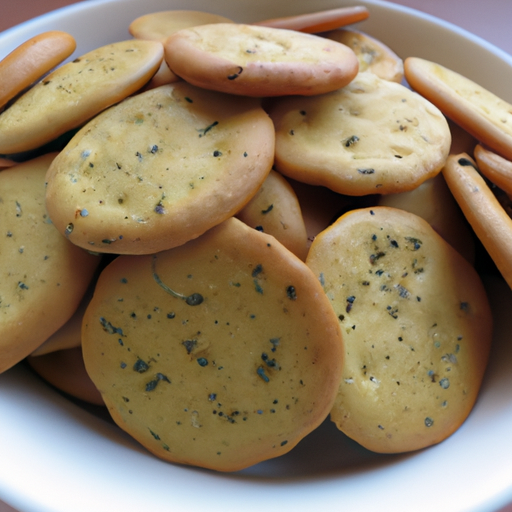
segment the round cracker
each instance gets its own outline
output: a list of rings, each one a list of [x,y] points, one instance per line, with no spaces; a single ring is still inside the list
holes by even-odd
[[[297,15],[268,19],[253,23],[255,25],[299,31],[309,33],[317,33],[331,30],[354,23],[362,21],[369,17],[369,12],[367,8],[363,6],[349,6]]]
[[[59,390],[70,396],[94,405],[104,406],[104,403],[99,392],[91,380],[86,371],[83,359],[81,347],[75,347],[51,352],[44,355],[35,356],[31,355],[26,360],[31,369],[36,373],[45,381]]]
[[[454,432],[468,416],[476,400],[487,363],[492,337],[492,316],[484,287],[473,267],[436,233],[427,222],[415,215],[395,208],[378,207],[356,210],[345,215],[316,238],[310,249],[307,263],[320,279],[343,328],[346,354],[342,382],[330,417],[344,433],[368,449],[383,453],[395,453],[416,450],[440,442]]]
[[[148,256],[120,256],[104,270],[84,318],[83,351],[87,371],[100,391],[115,422],[157,456],[169,461],[224,471],[234,471],[287,452],[327,417],[337,390],[343,361],[342,339],[336,317],[316,278],[306,265],[272,237],[251,228],[235,218],[231,218],[198,238],[178,248]]]
[[[475,242],[473,234],[466,220],[446,183],[442,173],[426,181],[414,190],[398,194],[392,194],[380,197],[376,204],[380,206],[387,206],[401,209],[416,214],[428,222],[434,229],[438,233],[473,265],[475,261]]]
[[[172,72],[165,61],[162,62],[158,70],[148,83],[144,87],[141,92],[159,87],[165,85],[173,83],[182,80],[176,74]]]
[[[512,105],[466,77],[437,63],[414,57],[410,57],[405,60],[404,66],[406,79],[412,87],[436,105],[448,117],[452,119],[477,139],[506,158],[512,159]]]
[[[0,114],[0,154],[11,154],[31,150],[51,141],[70,130],[78,127],[102,110],[139,90],[157,71],[163,59],[163,48],[160,42],[131,40],[118,42],[98,48],[56,69],[14,102],[10,107]]]
[[[228,95],[196,88],[184,82],[178,82],[142,93],[126,100],[99,115],[80,130],[53,162],[47,174],[47,208],[57,229],[75,244],[101,252],[121,254],[146,254],[174,247],[196,237],[239,211],[257,191],[271,170],[274,152],[274,129],[259,100]]]
[[[308,241],[308,251],[311,243],[318,234],[324,230],[343,214],[350,210],[363,206],[368,206],[368,204],[361,204],[361,199],[353,196],[345,196],[334,192],[328,188],[309,185],[304,183],[293,180],[289,180],[298,198],[307,233]]]
[[[0,373],[8,369],[31,353],[72,316],[86,290],[101,259],[68,242],[55,228],[49,219],[45,206],[45,173],[56,154],[48,154],[1,171],[0,176],[0,224],[2,228],[0,250]]]
[[[382,79],[370,72],[362,72],[347,86],[331,93],[312,97],[289,97],[273,102],[268,111],[276,127],[276,147],[275,168],[285,176],[314,185],[322,185],[342,194],[353,195],[384,194],[401,192],[413,189],[429,178],[435,176],[442,168],[449,152],[451,137],[446,119],[434,105],[402,85]]]
[[[353,29],[345,29],[331,30],[321,35],[327,38],[341,43],[346,45],[352,49],[358,58],[359,62],[359,71],[370,71],[383,79],[401,83],[404,76],[403,60],[390,48],[379,40],[363,32]]]
[[[73,53],[76,47],[76,40],[69,34],[62,31],[47,31],[31,38],[16,48],[0,62],[0,75],[2,79],[0,83],[0,109],[17,95],[50,71]]]
[[[179,31],[168,38],[165,43],[165,58],[171,70],[188,82],[200,87],[239,95],[263,97],[287,95],[313,95],[333,90],[348,84],[358,72],[358,61],[352,50],[342,44],[313,35],[283,29],[233,23],[204,25]]]
[[[169,10],[150,13],[141,16],[132,21],[129,26],[129,31],[131,35],[139,39],[151,40],[164,42],[168,37],[179,30],[205,24],[220,23],[232,23],[230,19],[223,16],[202,11],[186,10]]]
[[[236,216],[245,223],[254,228],[273,236],[292,252],[304,261],[308,250],[307,233],[299,202],[294,190],[285,178],[275,171],[271,170],[265,181],[252,199]]]
[[[77,348],[81,346],[81,329],[83,316],[87,306],[91,298],[95,282],[93,280],[89,288],[84,295],[76,310],[68,321],[59,329],[55,332],[30,354],[32,356],[39,356],[48,354],[54,352]]]
[[[443,170],[443,175],[452,193],[473,230],[498,268],[508,285],[512,288],[512,262],[510,256],[512,252],[512,220],[502,206],[480,174],[475,162],[466,152],[458,155],[450,155]]]

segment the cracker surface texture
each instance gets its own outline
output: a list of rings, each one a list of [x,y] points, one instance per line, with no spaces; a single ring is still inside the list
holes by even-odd
[[[94,256],[67,241],[57,230],[51,222],[45,206],[45,173],[56,154],[48,154],[0,171],[0,224],[3,228],[0,243],[0,373],[8,369],[30,354],[65,323],[72,316],[87,288],[100,261],[99,256]]]
[[[281,98],[269,107],[269,114],[274,122],[276,130],[276,155],[275,168],[288,177],[314,185],[321,185],[343,194],[352,195],[385,194],[411,190],[440,171],[448,155],[451,139],[450,133],[446,119],[436,107],[420,96],[400,84],[381,79],[371,72],[362,72],[348,85],[331,93],[309,97],[295,97]]]
[[[130,40],[115,43],[98,48],[58,68],[44,78],[15,101],[10,107],[0,114],[0,154],[11,154],[35,149],[51,141],[70,130],[78,127],[106,108],[118,102],[139,90],[153,75],[158,69],[163,59],[163,48],[161,43],[152,41]]]
[[[485,290],[474,268],[436,233],[427,222],[415,215],[395,208],[377,207],[357,210],[347,213],[314,240],[306,262],[319,278],[343,329],[346,353],[342,380],[331,417],[340,430],[370,450],[385,453],[395,453],[416,450],[438,443],[454,432],[468,416],[477,398],[489,354],[492,332],[492,317]]]
[[[358,70],[358,61],[353,51],[345,45],[317,36],[283,29],[231,23],[227,24],[209,24],[179,31],[168,38],[165,43],[165,58],[171,70],[188,82],[201,87],[240,95],[261,97],[291,95],[312,95],[334,90],[347,84],[354,78]]]
[[[452,70],[437,63],[415,57],[408,57],[404,63],[405,78],[414,89],[434,103],[446,116],[452,119],[478,140],[482,142],[506,158],[512,159],[512,105],[485,88],[464,76]]]
[[[124,101],[99,115],[79,131],[54,161],[48,172],[47,205],[52,220],[59,231],[75,244],[95,251],[119,254],[147,254],[174,247],[194,238],[233,215],[243,207],[257,191],[271,170],[274,152],[274,128],[258,99],[235,96],[199,89],[182,81],[142,93]]]
[[[87,371],[100,391],[115,421],[154,454],[169,461],[224,471],[234,471],[286,453],[327,417],[338,388],[343,360],[341,332],[333,311],[316,278],[306,265],[272,237],[248,227],[237,219],[231,218],[198,238],[180,247],[148,256],[120,256],[102,273],[94,296],[84,317],[83,348]]]

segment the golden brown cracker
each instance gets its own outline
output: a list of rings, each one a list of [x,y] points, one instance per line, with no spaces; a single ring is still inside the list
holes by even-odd
[[[0,61],[0,75],[2,79],[0,83],[0,108],[4,106],[17,95],[30,86],[72,54],[76,47],[75,38],[66,32],[54,30],[45,32],[32,37],[17,47]]]
[[[483,245],[501,273],[506,282],[512,287],[512,265],[510,255],[512,251],[512,220],[503,208],[479,172],[475,162],[469,155],[464,153],[450,156],[443,170],[443,175],[451,191],[476,235]]]
[[[169,37],[164,44],[166,60],[171,70],[185,80],[197,86],[228,93],[260,97],[288,95],[312,95],[334,90],[349,83],[358,72],[358,61],[352,50],[342,44],[313,35],[282,29],[251,25],[230,23],[204,25],[179,31]]]
[[[355,29],[344,28],[336,30],[331,30],[321,35],[346,45],[352,49],[358,58],[359,62],[359,71],[369,71],[374,73],[381,78],[399,83],[403,81],[404,73],[403,60],[389,47],[379,40],[365,33]]]
[[[100,391],[115,422],[156,455],[168,461],[224,471],[234,471],[286,453],[328,416],[338,386],[342,363],[342,340],[336,317],[316,278],[306,265],[272,237],[251,228],[234,217],[184,245],[152,256],[120,256],[104,270],[84,318],[83,351],[87,371]]]

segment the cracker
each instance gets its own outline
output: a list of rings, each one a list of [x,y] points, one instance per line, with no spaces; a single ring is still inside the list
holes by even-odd
[[[11,167],[17,163],[13,160],[7,158],[1,157],[0,158],[0,169]]]
[[[372,205],[375,205],[375,198],[348,196],[336,193],[325,187],[314,186],[288,179],[298,198],[308,237],[308,249],[315,237],[333,223],[343,214],[353,209]]]
[[[363,32],[353,29],[342,28],[344,29],[332,30],[321,35],[327,38],[341,43],[346,45],[352,49],[358,58],[359,62],[359,71],[369,71],[374,73],[378,76],[383,79],[401,83],[403,79],[404,73],[403,60],[389,47],[377,39]]]
[[[497,96],[488,90],[464,76],[437,63],[414,57],[410,57],[405,60],[404,66],[406,79],[412,87],[439,107],[447,117],[452,119],[477,139],[506,158],[512,159],[512,105]]]
[[[34,356],[39,356],[48,354],[53,352],[77,348],[81,346],[81,329],[83,316],[87,306],[92,296],[92,293],[95,283],[94,279],[89,288],[84,295],[76,310],[67,322],[50,336],[29,355]]]
[[[269,27],[293,30],[309,33],[317,33],[331,30],[354,23],[362,21],[369,17],[369,12],[367,8],[363,6],[349,6],[297,15],[268,19],[256,22],[253,24]]]
[[[35,149],[51,141],[70,130],[80,126],[99,112],[137,91],[150,80],[161,64],[163,56],[163,48],[160,42],[131,40],[114,43],[98,48],[58,68],[20,97],[7,109],[0,114],[0,154],[11,154]]]
[[[307,233],[299,202],[294,190],[285,178],[272,169],[265,181],[252,199],[236,216],[245,223],[254,228],[273,236],[303,261],[307,254],[308,248]]]
[[[69,396],[94,405],[103,406],[105,405],[98,390],[96,388],[86,372],[80,347],[76,347],[52,352],[44,355],[36,356],[31,355],[26,360],[28,364],[42,379],[55,388]]]
[[[73,53],[76,47],[76,40],[69,34],[62,31],[48,31],[30,38],[15,49],[0,61],[0,75],[2,79],[0,83],[0,108],[4,106],[18,94],[23,91],[63,61]]]
[[[120,254],[146,254],[174,247],[196,237],[239,211],[257,191],[272,168],[275,139],[273,125],[257,99],[232,96],[196,88],[182,81],[145,92],[124,101],[99,115],[80,130],[53,162],[47,174],[47,204],[50,216],[58,230],[76,245],[101,252]]]
[[[480,171],[488,180],[501,189],[510,197],[512,196],[512,161],[504,158],[480,144],[477,144],[474,150],[474,157]]]
[[[144,87],[141,92],[165,85],[173,83],[182,80],[176,74],[172,72],[165,61],[162,62],[158,70],[148,83]]]
[[[475,261],[475,243],[474,236],[466,220],[446,183],[442,173],[426,181],[414,190],[398,194],[392,194],[380,197],[376,203],[380,206],[387,206],[402,209],[415,214],[427,221],[434,229],[438,233],[473,265]]]
[[[510,256],[512,252],[512,220],[500,203],[481,175],[475,161],[465,153],[450,156],[443,170],[443,175],[450,189],[461,209],[476,235],[483,245],[510,287],[512,287],[512,262]]]
[[[368,449],[383,453],[396,453],[420,449],[442,441],[457,429],[469,414],[476,400],[487,363],[492,338],[492,316],[484,287],[473,267],[436,233],[427,222],[415,215],[395,208],[377,207],[356,210],[345,215],[314,240],[306,262],[320,279],[342,326],[346,353],[342,382],[330,417],[341,431]]]
[[[103,272],[84,319],[82,344],[86,369],[101,393],[115,422],[154,454],[168,461],[224,471],[234,471],[286,453],[327,417],[338,387],[342,364],[342,340],[336,317],[317,280],[305,264],[272,237],[251,228],[234,217],[187,244],[155,255],[118,257]]]
[[[449,152],[451,137],[446,119],[436,107],[422,97],[399,84],[382,79],[370,72],[362,72],[347,86],[331,93],[312,97],[288,97],[272,103],[268,110],[276,129],[276,151],[275,168],[285,176],[314,185],[322,185],[342,194],[353,195],[382,194],[395,193],[413,189],[440,171]]]
[[[100,257],[92,255],[68,242],[55,228],[49,219],[45,206],[45,173],[55,155],[48,154],[1,171],[0,176],[0,225],[2,229],[0,247],[0,373],[8,369],[30,354],[71,317],[85,292],[100,261]]]
[[[205,24],[218,23],[229,23],[233,21],[223,16],[207,12],[190,10],[169,10],[150,13],[141,16],[132,21],[129,26],[129,31],[131,35],[139,39],[151,40],[164,42],[168,37],[179,30]]]
[[[165,43],[165,58],[171,70],[188,82],[201,87],[234,94],[262,97],[288,95],[313,95],[333,90],[348,84],[358,72],[358,61],[352,50],[342,44],[313,35],[283,29],[233,23],[204,25],[179,31],[168,38]]]

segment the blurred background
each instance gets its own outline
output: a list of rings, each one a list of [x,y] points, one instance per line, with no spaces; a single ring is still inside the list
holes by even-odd
[[[417,9],[453,23],[485,39],[511,54],[512,54],[512,38],[510,34],[510,23],[512,19],[512,0],[428,0],[391,0],[391,2]],[[2,0],[2,12],[0,16],[0,32],[12,26],[49,11],[78,2],[77,0]],[[353,5],[357,5],[357,0],[354,0]]]

